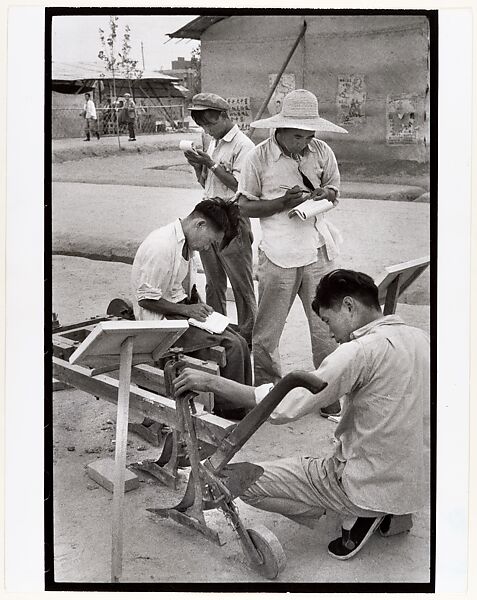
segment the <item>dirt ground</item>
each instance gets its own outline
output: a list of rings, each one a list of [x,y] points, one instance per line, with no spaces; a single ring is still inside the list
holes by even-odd
[[[89,478],[86,472],[86,465],[98,458],[113,457],[115,432],[115,406],[76,390],[54,392],[54,478],[55,580],[59,582],[108,582],[110,577],[111,509],[112,495]],[[211,510],[207,515],[208,524],[219,531],[226,543],[219,547],[174,523],[159,519],[147,512],[146,508],[167,504],[180,496],[140,472],[140,487],[126,494],[125,511],[123,582],[162,583],[214,583],[263,582],[262,578],[246,567],[239,543],[221,512]],[[426,582],[429,574],[429,509],[424,510],[415,515],[415,525],[410,533],[386,539],[376,535],[356,558],[343,564],[328,556],[326,546],[339,530],[337,516],[330,513],[318,522],[315,531],[299,526],[278,515],[267,514],[247,506],[238,500],[239,513],[248,528],[262,522],[279,538],[287,557],[287,567],[277,581],[281,583],[374,582]],[[69,257],[53,257],[53,274],[55,285],[54,302],[63,323],[73,322],[102,312],[113,295],[129,288],[129,265]],[[263,425],[235,459],[255,461],[293,455],[321,454],[332,450],[335,423],[313,415],[306,419],[284,426]],[[301,333],[307,328],[302,306],[297,301],[291,312],[280,344],[285,373],[295,368],[312,369],[310,341]],[[127,464],[146,458],[157,458],[157,450],[134,434],[129,434]],[[398,312],[409,322],[429,331],[429,306],[400,304]]]
[[[114,457],[115,406],[77,390],[55,391],[53,402],[54,434],[54,524],[55,582],[101,583],[110,581],[111,515],[112,495],[88,477],[85,467],[96,458]],[[226,545],[220,547],[174,523],[152,516],[145,508],[171,503],[180,496],[141,472],[139,488],[125,494],[123,582],[171,584],[176,591],[181,583],[249,583],[251,587],[264,580],[245,566],[240,545],[223,515],[217,511],[207,513],[208,524],[218,530]],[[327,544],[340,531],[337,515],[329,514],[318,522],[313,531],[277,515],[262,513],[237,500],[240,515],[247,527],[263,523],[279,538],[287,557],[287,566],[277,582],[290,584],[299,583],[427,582],[429,578],[429,507],[415,514],[413,530],[408,534],[387,538],[376,535],[352,561],[338,562],[326,553]],[[152,229],[150,208],[146,201],[147,191],[129,179],[123,186],[93,185],[109,169],[118,174],[122,167],[116,156],[71,161],[70,173],[85,169],[85,161],[92,161],[85,184],[71,182],[55,183],[53,233],[72,238],[79,235],[104,244],[122,242],[115,228],[119,224],[122,233],[136,240]],[[376,275],[386,265],[428,252],[428,206],[405,203],[367,201],[355,206],[348,200],[349,211],[337,214],[338,224],[350,243],[345,246],[342,261]],[[130,296],[129,282],[130,266],[122,263],[96,261],[70,256],[53,256],[53,306],[63,324],[78,321],[104,312],[111,298],[120,295]],[[332,450],[335,423],[313,414],[307,419],[283,426],[263,425],[235,459],[255,461],[298,454],[321,454]],[[311,351],[302,306],[296,301],[289,316],[280,347],[285,372],[295,369],[311,369]],[[399,304],[397,312],[409,323],[429,331],[429,294],[427,277],[404,300],[414,304]],[[133,433],[129,435],[127,462],[157,457],[157,450]],[[153,170],[161,174],[156,185],[168,184],[168,189],[185,187],[183,174],[176,168]],[[155,153],[140,157],[142,167],[167,164],[175,158],[164,150],[160,161]],[[141,221],[133,215],[139,208],[117,198],[123,193],[125,197],[134,184],[134,197],[144,213]],[[166,220],[177,207],[174,194],[162,206],[160,218]],[[409,241],[405,244],[410,256],[402,257],[403,238]],[[139,158],[131,153],[131,173]],[[360,222],[359,236],[352,227]]]

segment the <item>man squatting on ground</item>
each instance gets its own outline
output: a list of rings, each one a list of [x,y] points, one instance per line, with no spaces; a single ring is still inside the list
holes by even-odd
[[[355,271],[339,269],[325,275],[318,285],[312,307],[339,344],[336,350],[326,357],[314,374],[328,385],[316,396],[300,387],[288,393],[269,418],[272,424],[281,424],[296,420],[331,403],[344,396],[341,420],[335,431],[336,444],[330,457],[295,457],[261,463],[265,473],[240,497],[245,502],[260,509],[279,513],[299,523],[310,526],[329,509],[343,517],[342,536],[329,544],[328,551],[335,558],[344,560],[356,554],[387,515],[409,514],[423,507],[427,494],[427,453],[429,386],[429,336],[421,330],[407,325],[396,315],[383,316],[379,304],[377,287],[369,276]],[[253,388],[187,368],[174,382],[176,393],[182,393],[188,390],[214,392],[238,406],[252,407],[259,403],[273,386],[265,385]]]
[[[313,200],[327,200],[336,206],[340,183],[340,176],[335,155],[328,145],[315,137],[315,131],[347,132],[343,129],[319,117],[317,99],[310,91],[300,89],[291,92],[285,97],[279,114],[251,123],[254,128],[276,128],[275,132],[266,140],[255,147],[247,156],[239,180],[238,193],[239,205],[243,215],[260,218],[262,238],[259,250],[258,276],[259,284],[258,312],[253,333],[253,348],[255,385],[281,378],[279,342],[289,312],[297,294],[301,299],[308,321],[311,338],[314,367],[318,367],[322,361],[336,346],[327,331],[310,308],[314,289],[321,276],[333,268],[333,261],[339,252],[338,245],[341,241],[339,233],[325,218],[323,214],[303,221],[297,217],[289,218],[288,211],[304,201],[302,190],[308,189]],[[340,411],[339,401],[328,412],[335,413]]]
[[[89,93],[85,93],[85,102],[82,114],[83,114],[85,121],[85,137],[84,141],[90,141],[91,134],[95,135],[99,141],[100,137],[97,125],[97,115],[95,105]]]
[[[202,127],[210,140],[206,152],[199,150],[195,152],[185,151],[186,160],[193,166],[198,181],[204,189],[204,199],[218,197],[228,202],[233,201],[237,188],[237,182],[246,154],[256,146],[228,117],[229,104],[221,97],[211,93],[199,93],[192,98],[192,104],[189,108],[193,120]],[[239,234],[221,251],[216,243],[199,253],[206,277],[206,301],[215,311],[226,315],[226,300],[227,276],[230,281],[236,302],[239,332],[251,347],[252,341],[252,334],[257,308],[253,284],[252,236],[250,218],[241,215]]]
[[[213,310],[210,306],[201,302],[189,304],[193,275],[192,252],[206,249],[213,243],[225,246],[238,234],[239,210],[236,204],[227,203],[219,199],[209,199],[199,203],[187,217],[155,230],[142,242],[135,256],[132,268],[131,279],[134,296],[134,310],[137,320],[174,319],[185,319],[192,318],[203,322]],[[223,376],[251,386],[252,374],[249,348],[245,340],[229,326],[222,334],[213,334],[191,325],[176,342],[187,353],[204,359],[204,349],[218,344],[225,348],[227,365],[222,369]],[[225,403],[219,394],[215,396],[215,414],[232,419],[242,419],[248,410]]]

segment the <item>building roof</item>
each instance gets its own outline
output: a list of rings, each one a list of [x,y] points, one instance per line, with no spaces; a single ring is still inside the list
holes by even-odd
[[[167,35],[171,38],[195,39],[200,40],[202,35],[209,27],[222,20],[228,18],[228,16],[200,16],[174,32]]]
[[[68,63],[52,61],[52,75],[51,77],[53,81],[76,81],[102,79],[112,79],[112,75],[106,70],[104,64],[99,62],[86,62]],[[148,70],[143,72],[141,79],[145,80],[152,79],[159,81],[174,83],[179,81],[179,78],[156,71]],[[118,74],[115,79],[127,79],[119,74]]]

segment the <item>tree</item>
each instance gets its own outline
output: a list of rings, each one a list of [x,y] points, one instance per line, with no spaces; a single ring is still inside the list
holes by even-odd
[[[99,34],[102,47],[98,54],[98,58],[102,60],[105,64],[106,70],[111,73],[113,82],[112,95],[110,87],[110,99],[115,121],[115,126],[118,139],[118,144],[121,148],[119,133],[119,129],[117,109],[115,106],[116,98],[116,86],[115,77],[118,67],[118,62],[115,50],[115,44],[117,36],[118,20],[118,16],[109,16],[109,35],[106,37],[105,31],[101,28],[99,28]]]
[[[116,91],[116,77],[121,76],[128,80],[129,90],[133,96],[131,81],[142,77],[143,70],[138,67],[138,61],[131,58],[131,31],[129,25],[126,24],[123,39],[122,48],[122,52],[116,52],[117,33],[119,25],[119,20],[117,16],[109,16],[109,33],[107,37],[104,30],[99,27],[99,34],[102,47],[97,56],[105,63],[105,69],[111,73],[113,84],[113,88],[111,98],[111,106],[114,107],[117,96]],[[116,130],[118,138],[118,143],[120,148],[118,116],[116,107],[114,111]]]
[[[194,72],[192,81],[193,81],[192,89],[193,95],[201,92],[201,48],[199,44],[192,52],[191,55],[191,66]]]
[[[138,60],[133,60],[130,56],[131,49],[130,36],[130,29],[129,25],[126,25],[123,39],[122,52],[117,54],[121,59],[118,64],[120,70],[128,81],[130,93],[133,95],[131,83],[131,80],[140,79],[143,73],[142,69],[138,68]]]

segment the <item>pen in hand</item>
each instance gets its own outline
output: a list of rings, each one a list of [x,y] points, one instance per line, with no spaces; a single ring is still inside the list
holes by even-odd
[[[290,186],[280,185],[279,188],[284,190],[293,189]],[[299,192],[300,191],[303,193],[310,193],[310,190],[306,190],[302,188],[299,188]]]

